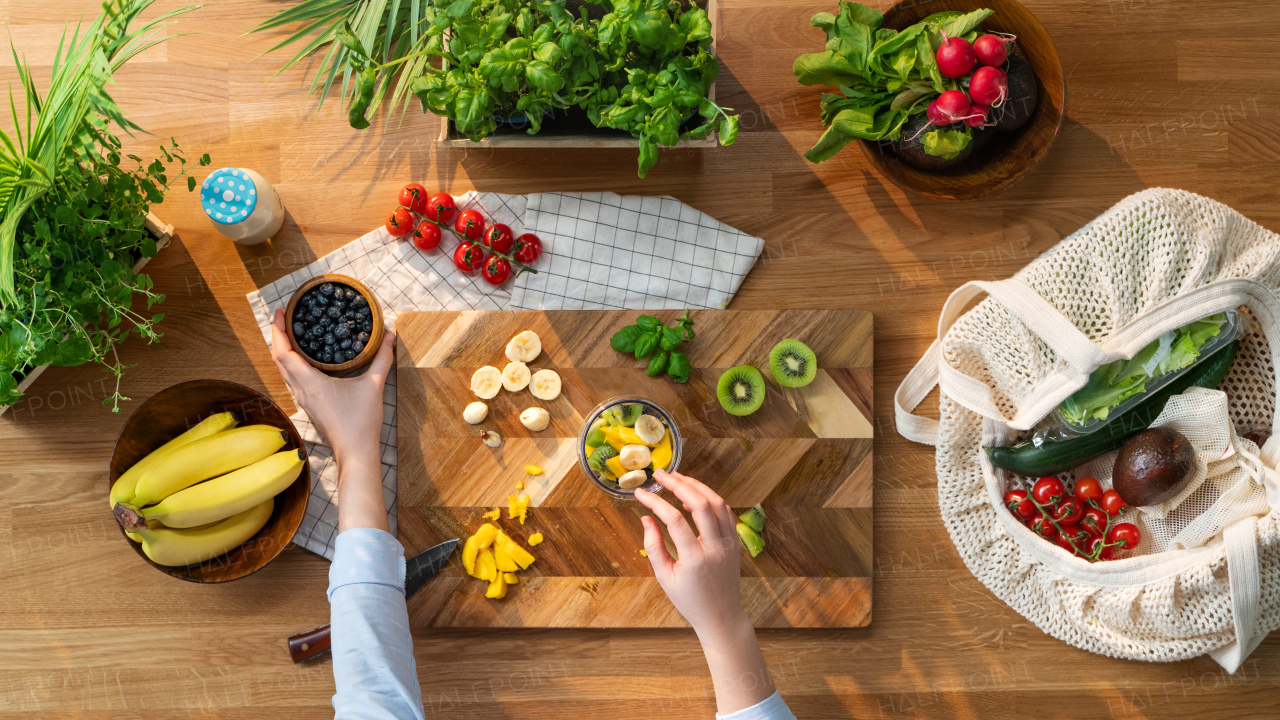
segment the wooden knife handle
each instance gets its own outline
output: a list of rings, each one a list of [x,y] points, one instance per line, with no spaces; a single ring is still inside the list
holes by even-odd
[[[293,662],[298,663],[315,658],[331,650],[330,625],[326,625],[289,637],[287,641],[287,645]]]

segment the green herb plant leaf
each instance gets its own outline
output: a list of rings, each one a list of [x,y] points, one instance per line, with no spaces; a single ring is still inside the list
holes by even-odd
[[[610,341],[611,347],[620,352],[631,354],[637,360],[649,359],[646,371],[649,376],[657,376],[665,372],[677,383],[688,382],[690,369],[688,357],[680,350],[684,341],[694,339],[693,321],[687,309],[683,316],[672,325],[666,325],[656,316],[642,315],[637,318],[636,324],[623,327],[613,335]]]

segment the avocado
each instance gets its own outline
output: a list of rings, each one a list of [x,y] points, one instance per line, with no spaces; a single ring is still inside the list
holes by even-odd
[[[1034,113],[1038,100],[1038,88],[1037,79],[1030,65],[1018,54],[1011,54],[1005,64],[1008,86],[1008,98],[998,107],[992,107],[990,119],[996,129],[1002,131],[1011,131],[1019,129],[1029,121]]]
[[[1115,461],[1112,479],[1113,488],[1127,504],[1135,507],[1157,505],[1175,496],[1184,489],[1195,473],[1196,467],[1194,447],[1183,434],[1168,428],[1152,428],[1136,434],[1122,446]]]
[[[947,130],[961,130],[965,127],[963,123],[957,123],[941,128],[933,127],[925,113],[920,113],[908,119],[901,129],[900,141],[891,142],[891,147],[896,155],[906,163],[920,169],[929,171],[944,169],[961,163],[972,154],[974,144],[971,142],[953,158],[945,158],[929,154],[925,149],[922,140],[924,134],[934,129]]]

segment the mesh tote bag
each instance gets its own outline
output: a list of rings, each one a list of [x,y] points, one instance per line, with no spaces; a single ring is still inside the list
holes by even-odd
[[[1280,621],[1280,438],[1276,433],[1276,368],[1272,360],[1280,351],[1280,238],[1220,203],[1184,191],[1153,189],[1126,198],[1007,280],[964,284],[949,297],[939,322],[938,338],[894,394],[898,432],[913,441],[935,445],[940,511],[951,538],[968,568],[997,596],[1049,634],[1075,646],[1104,655],[1145,661],[1175,661],[1209,653],[1231,673]],[[1020,523],[1001,502],[1005,491],[1035,482],[992,467],[983,447],[1011,445],[1087,381],[1090,373],[1105,363],[1129,358],[1162,335],[1201,318],[1236,309],[1243,331],[1234,365],[1216,391],[1196,388],[1171,399],[1153,424],[1183,431],[1196,450],[1196,474],[1187,489],[1161,506],[1125,513],[1142,531],[1142,542],[1115,561],[1092,563],[1042,539]],[[1061,476],[1069,489],[1078,477],[1093,476],[1109,488],[1113,452]],[[939,421],[911,413],[935,386],[940,388]],[[963,308],[984,293],[988,296],[966,313]]]

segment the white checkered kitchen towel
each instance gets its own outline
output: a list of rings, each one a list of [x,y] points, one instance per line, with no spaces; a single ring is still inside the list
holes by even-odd
[[[380,228],[247,296],[265,340],[270,344],[273,311],[286,306],[293,291],[306,280],[323,273],[341,273],[361,280],[379,297],[389,330],[402,311],[561,309],[709,309],[726,307],[763,249],[763,242],[670,197],[619,196],[613,193],[545,193],[526,196],[470,192],[457,199],[458,209],[478,208],[489,222],[507,223],[516,235],[532,231],[543,241],[543,255],[534,265],[539,274],[525,273],[504,287],[494,288],[478,277],[458,273],[451,259],[454,244],[447,236],[439,250],[426,253]],[[331,450],[302,411],[292,417],[307,444],[314,480],[307,515],[293,542],[331,559],[337,530],[336,471]],[[396,399],[394,368],[383,397],[384,416],[381,440],[384,497],[393,535],[396,528]],[[591,280],[608,277],[609,287]]]

